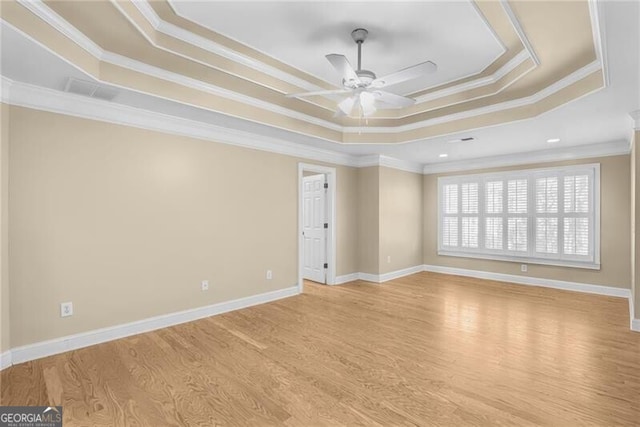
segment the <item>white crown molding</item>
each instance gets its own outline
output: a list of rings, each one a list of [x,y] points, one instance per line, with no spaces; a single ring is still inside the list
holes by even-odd
[[[372,133],[395,133],[414,130],[425,127],[448,122],[500,111],[516,108],[533,104],[577,82],[593,73],[601,68],[601,63],[596,60],[559,80],[530,96],[517,99],[449,115],[406,125],[394,127],[344,127],[344,133],[355,133],[359,134]],[[405,141],[402,143],[415,142],[413,141]],[[569,102],[573,101],[580,98],[576,98]]]
[[[530,58],[530,54],[524,49],[490,76],[473,80],[472,81],[436,91],[415,98],[417,104],[419,104],[448,96],[480,87],[490,85],[495,83],[522,63]],[[502,89],[490,94],[484,96],[492,95],[501,91]],[[528,71],[522,74],[527,74],[530,70],[526,70]],[[536,66],[534,64],[533,70]]]
[[[313,91],[325,89],[319,86],[312,84],[305,80],[301,79],[255,59],[246,56],[203,37],[165,21],[160,18],[146,0],[133,2],[134,5],[152,26],[155,30],[164,34],[200,48],[211,53],[218,55],[246,66],[306,90]],[[153,41],[154,46],[159,47]]]
[[[67,21],[47,6],[46,6],[42,0],[17,0],[21,5],[33,13],[45,22],[52,26],[56,30],[72,41],[97,59],[102,57],[104,50]]]
[[[516,284],[536,286],[594,294],[625,298],[629,298],[631,294],[631,290],[627,288],[565,281],[525,276],[497,273],[485,271],[458,268],[434,265],[424,265],[424,271],[438,273],[447,274],[491,280]]]
[[[333,130],[342,131],[341,125],[324,120],[251,97],[175,73],[117,54],[104,50],[97,45],[89,38],[52,10],[41,0],[19,0],[22,5],[66,37],[100,61],[108,63],[127,69],[196,89],[262,109]],[[33,38],[28,37],[54,55],[68,63],[68,61],[57,53]],[[111,86],[122,87],[108,82],[104,82],[90,74],[85,70],[79,69],[97,81]],[[25,33],[3,20],[3,22],[27,37]],[[216,67],[196,61],[212,68]],[[147,40],[155,45],[151,40]],[[75,64],[71,64],[77,68]],[[131,90],[135,89],[125,88]]]
[[[368,156],[359,157],[354,160],[353,165],[357,167],[362,167],[381,166],[414,173],[422,173],[423,165],[420,163],[398,159],[382,155],[370,155]]]
[[[425,165],[423,169],[423,174],[433,174],[451,172],[467,171],[506,166],[511,166],[561,161],[579,159],[583,159],[621,155],[627,155],[630,151],[628,141],[624,140],[619,140],[603,143],[582,145],[552,149],[495,156],[489,157],[464,160],[452,162],[435,163]]]
[[[422,165],[416,162],[397,159],[384,155],[355,156],[335,151],[316,148],[290,141],[224,127],[168,115],[129,106],[13,81],[2,76],[1,95],[3,103],[77,117],[172,134],[259,150],[322,162],[354,167],[381,166],[411,172],[428,174],[455,171],[460,171],[492,167],[616,155],[629,154],[629,145],[627,141],[620,141],[522,153],[461,161]]]
[[[588,0],[589,9],[593,40],[595,50],[597,59],[601,62],[602,67],[604,87],[608,87],[610,83],[609,78],[607,52],[605,48],[606,44],[606,33],[605,22],[603,16],[602,7],[599,1],[595,0]]]
[[[532,59],[536,65],[540,65],[540,61],[535,52],[527,36],[515,14],[511,8],[507,0],[500,0],[500,4],[507,15],[509,19],[512,26],[516,32],[522,44],[529,53]]]
[[[203,49],[242,63],[284,81],[309,91],[320,90],[321,88],[306,81],[285,73],[253,59],[246,57],[172,24],[162,20],[148,4],[148,0],[143,0],[135,4],[151,25],[158,31]],[[492,84],[514,69],[532,55],[526,48],[492,75],[415,98],[418,104],[442,97],[483,86]],[[490,31],[502,50],[498,57],[505,53],[506,48],[484,16],[479,10],[476,4],[472,2],[473,7]],[[318,105],[308,98],[304,101]],[[450,82],[441,82],[438,86],[444,85]],[[181,15],[174,9],[174,13],[186,19]],[[461,80],[474,74],[457,79]],[[266,52],[260,53],[269,56]],[[324,79],[314,76],[319,79],[324,81]],[[402,118],[407,116],[398,116]]]
[[[13,105],[83,118],[156,131],[249,148],[340,165],[355,166],[357,157],[333,151],[314,148],[288,141],[236,130],[150,111],[129,106],[40,87],[10,80],[2,76],[2,102]],[[10,92],[4,89],[10,87]]]
[[[129,323],[90,331],[18,347],[11,349],[10,361],[14,364],[21,363],[49,356],[139,334],[204,318],[285,298],[298,295],[299,291],[297,285],[287,288],[197,308],[172,313],[153,317]]]
[[[245,56],[161,19],[149,5],[147,0],[134,2],[134,4],[155,30],[210,52],[243,64],[281,80],[308,91],[320,90],[325,88],[310,83],[251,58]],[[530,53],[525,49],[492,75],[426,95],[416,99],[419,103],[494,83],[530,57]],[[151,38],[147,37],[142,29],[116,4],[116,6],[129,21],[147,40],[152,45],[161,50],[169,51],[160,46]],[[474,8],[488,27],[502,48],[501,56],[506,50],[503,43],[497,37],[484,17],[473,2]],[[502,91],[536,67],[534,66],[508,85],[492,93],[483,96],[493,95]],[[211,65],[172,51],[170,52],[209,67],[216,68]],[[327,109],[326,106],[317,104],[310,99],[304,99],[305,102],[311,103],[321,108]],[[252,105],[253,99],[247,98],[243,102]],[[263,103],[263,108],[268,109],[273,104]],[[331,125],[343,130],[341,126],[331,123]],[[284,93],[276,88],[265,86],[282,93]],[[309,116],[305,116],[300,120],[308,120]],[[241,78],[245,78],[237,74],[230,73]],[[459,80],[472,76],[474,74],[458,79]],[[219,69],[226,73],[230,71]],[[396,118],[402,118],[408,116],[399,116]],[[252,81],[263,86],[260,82]],[[456,105],[454,104],[447,104],[443,106]],[[332,99],[328,95],[326,99]],[[326,127],[326,124],[319,124]],[[434,93],[439,95],[434,97]]]
[[[157,78],[172,82],[217,96],[218,96],[279,114],[336,131],[342,131],[342,126],[337,124],[282,107],[254,98],[210,84],[159,68],[133,59],[109,52],[105,52],[102,57],[102,61],[122,67]]]
[[[397,159],[389,156],[379,155],[379,166],[381,166],[405,171],[410,172],[422,174],[423,165],[420,163]]]
[[[66,36],[100,60],[139,72],[200,90],[204,90],[210,93],[282,115],[344,133],[395,133],[413,130],[434,125],[518,107],[534,103],[558,91],[583,78],[602,67],[602,63],[598,60],[569,75],[531,96],[506,102],[407,125],[395,127],[343,127],[337,124],[269,103],[174,73],[119,55],[103,51],[82,33],[49,8],[40,0],[27,1],[20,0],[22,4],[46,22],[52,23],[53,27]],[[509,8],[505,1],[502,1],[503,7]],[[512,23],[518,23],[514,15]],[[528,54],[536,56],[531,49]],[[402,143],[415,142],[411,140]]]

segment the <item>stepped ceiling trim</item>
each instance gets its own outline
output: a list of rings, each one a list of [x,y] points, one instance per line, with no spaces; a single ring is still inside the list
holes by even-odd
[[[424,89],[411,95],[416,98],[418,104],[453,94],[462,92],[482,86],[495,84],[529,57],[535,64],[537,60],[534,53],[526,49],[524,44],[518,46],[520,52],[513,52],[506,48],[504,44],[475,2],[471,2],[478,14],[504,49],[501,56],[508,60],[495,72],[484,77],[483,72],[450,82],[446,82],[434,87]],[[219,53],[221,45],[213,44],[207,38],[196,35],[187,29],[168,22],[162,19],[146,1],[134,2],[149,23],[157,31],[172,37],[178,38],[215,53]],[[311,91],[338,87],[326,84],[322,86],[314,85],[289,74],[278,74],[283,80],[297,86],[296,91],[307,90]],[[304,101],[330,109],[333,113],[335,107],[334,102],[326,103],[323,97],[313,97]],[[255,59],[248,58],[242,53],[234,52],[244,58],[246,62],[260,70],[267,65]],[[402,112],[388,111],[384,112],[391,118],[398,118],[407,117],[411,114]],[[519,26],[515,17],[509,15],[509,21],[513,28],[514,34],[517,34]],[[173,13],[185,21],[187,20],[172,9]],[[208,28],[202,30],[221,36]],[[417,111],[424,111],[424,108],[413,108]],[[441,94],[439,89],[441,87],[445,88]],[[488,94],[494,94],[502,88]],[[440,106],[456,104],[446,103]],[[491,64],[484,69],[490,68]],[[152,4],[157,5],[158,1]],[[497,59],[494,63],[499,63]]]
[[[255,51],[251,56],[219,43],[221,35],[210,39],[182,28],[160,17],[157,10],[163,2],[154,3],[125,1],[109,3],[156,49],[183,59],[201,68],[190,68],[195,71],[207,69],[218,71],[216,81],[192,77],[186,72],[178,72],[127,57],[104,49],[40,0],[32,1],[20,0],[3,4],[3,21],[84,72],[105,83],[201,108],[338,143],[402,143],[532,117],[606,86],[608,82],[606,54],[603,48],[604,30],[599,18],[599,5],[593,1],[587,2],[596,59],[558,79],[527,86],[524,81],[539,68],[540,60],[508,2],[499,2],[524,48],[504,61],[507,52],[501,56],[503,64],[484,77],[424,91],[416,106],[397,112],[395,117],[371,117],[363,128],[358,119],[349,118],[338,120],[333,117],[334,101],[324,98],[313,103],[296,100],[283,100],[283,94],[297,88],[326,88],[327,84]],[[218,68],[211,59],[212,54],[224,60]],[[228,73],[228,67],[236,67],[237,73]],[[27,9],[34,15],[24,15]],[[223,85],[224,81],[236,84]]]
[[[528,164],[561,160],[581,159],[629,154],[631,148],[628,140],[617,140],[601,143],[495,156],[459,161],[435,164],[424,164],[383,155],[355,156],[330,150],[304,146],[284,139],[251,133],[163,114],[97,99],[13,81],[2,76],[1,80],[0,101],[10,105],[144,129],[264,151],[317,161],[355,167],[381,166],[410,172],[427,174],[471,170],[494,167]]]

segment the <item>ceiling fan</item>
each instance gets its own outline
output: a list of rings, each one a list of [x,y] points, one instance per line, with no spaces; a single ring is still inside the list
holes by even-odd
[[[315,91],[311,92],[288,94],[287,97],[299,98],[318,95],[351,94],[350,96],[338,103],[338,109],[335,116],[351,115],[354,111],[362,116],[369,116],[379,109],[396,109],[410,106],[416,103],[414,99],[398,95],[379,89],[414,79],[426,74],[435,72],[438,68],[434,62],[427,61],[380,78],[373,72],[361,68],[361,52],[362,46],[368,35],[368,30],[361,28],[357,28],[350,33],[358,48],[358,69],[355,71],[345,56],[338,54],[329,54],[325,57],[341,75],[343,89]]]

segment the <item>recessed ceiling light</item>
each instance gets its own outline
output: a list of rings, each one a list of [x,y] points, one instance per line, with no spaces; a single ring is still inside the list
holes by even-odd
[[[560,139],[558,138],[552,138],[547,140],[547,143],[556,143],[560,141]]]
[[[440,158],[444,158],[448,157],[448,154],[444,153],[440,154],[439,155]]]

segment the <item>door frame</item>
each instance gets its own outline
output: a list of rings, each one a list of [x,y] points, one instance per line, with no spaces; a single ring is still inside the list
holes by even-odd
[[[336,169],[331,167],[322,166],[300,162],[298,165],[298,263],[298,288],[299,292],[303,291],[303,228],[303,172],[311,172],[326,175],[328,184],[326,201],[328,217],[327,221],[329,225],[326,242],[327,249],[326,256],[326,261],[328,265],[326,279],[326,284],[331,285],[335,284],[336,270]]]

